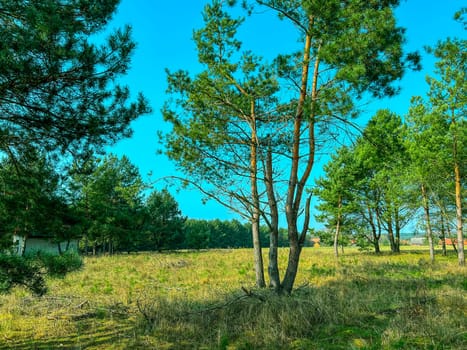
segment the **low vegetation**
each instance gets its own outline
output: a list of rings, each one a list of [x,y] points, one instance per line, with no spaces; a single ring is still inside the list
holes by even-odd
[[[16,255],[0,253],[0,293],[5,293],[11,290],[13,287],[18,285],[23,286],[33,293],[38,296],[43,295],[48,291],[44,277],[45,273],[55,277],[63,277],[68,273],[80,269],[83,264],[83,259],[76,253],[66,253],[58,255],[40,252],[36,254],[31,254],[21,257]]]
[[[47,349],[61,347],[75,349],[125,349],[129,348],[186,349],[457,349],[466,348],[467,288],[465,269],[457,266],[455,254],[438,257],[434,265],[430,264],[427,251],[405,251],[397,255],[386,253],[375,255],[350,249],[336,261],[330,248],[305,248],[296,289],[291,296],[276,296],[269,291],[252,289],[254,273],[250,249],[152,254],[137,254],[100,257],[86,257],[84,268],[61,277],[47,277],[49,293],[42,297],[33,296],[26,288],[18,287],[9,295],[0,295],[0,349]],[[288,251],[280,249],[280,259],[285,261]]]

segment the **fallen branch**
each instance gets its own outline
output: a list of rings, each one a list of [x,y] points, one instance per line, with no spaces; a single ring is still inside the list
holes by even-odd
[[[89,301],[87,300],[84,301],[75,306],[75,308],[82,308],[84,305],[89,304]]]
[[[242,286],[241,289],[245,292],[247,296],[256,298],[264,302],[266,301],[264,297],[253,292],[254,291],[248,290]]]

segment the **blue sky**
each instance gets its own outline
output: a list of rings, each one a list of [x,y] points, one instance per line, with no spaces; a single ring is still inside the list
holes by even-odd
[[[159,130],[168,131],[170,127],[163,121],[160,110],[165,100],[166,80],[165,69],[175,70],[182,69],[194,72],[200,68],[192,36],[193,30],[199,28],[203,25],[201,12],[208,0],[185,0],[177,1],[155,0],[122,0],[113,21],[109,25],[109,29],[129,24],[133,29],[133,38],[138,43],[132,62],[132,67],[122,81],[134,93],[141,91],[148,98],[153,109],[153,114],[141,117],[131,125],[134,131],[133,137],[121,141],[107,150],[113,153],[128,156],[132,163],[138,167],[144,178],[148,179],[146,175],[151,171],[153,180],[175,174],[175,166],[164,156],[155,153],[160,148],[156,134]],[[424,54],[423,46],[435,45],[437,41],[450,37],[464,37],[465,33],[460,24],[452,19],[455,12],[466,5],[464,1],[454,0],[403,0],[396,13],[399,25],[407,29],[407,52],[417,50]],[[259,15],[239,33],[246,49],[253,49],[256,54],[272,59],[277,53],[286,52],[296,44],[293,28],[278,20],[268,12]],[[405,114],[408,108],[411,96],[422,95],[426,92],[425,75],[432,74],[434,61],[431,57],[423,55],[423,72],[408,72],[401,82],[402,90],[401,94],[389,100],[375,101],[369,104],[359,120],[362,124],[367,120],[380,108],[388,108],[401,115]],[[183,190],[178,192],[174,189],[169,189],[178,202],[183,214],[191,218],[214,219],[229,219],[236,216],[212,201],[205,205],[201,203],[202,196],[195,191]],[[314,176],[319,176],[319,164],[314,170]],[[157,182],[156,189],[164,187],[163,182]]]

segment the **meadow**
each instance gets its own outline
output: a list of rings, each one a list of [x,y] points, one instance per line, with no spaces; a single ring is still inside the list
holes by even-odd
[[[9,295],[0,295],[0,349],[296,349],[467,349],[467,276],[465,268],[458,267],[456,255],[436,256],[435,264],[430,264],[427,249],[406,250],[396,255],[385,253],[378,256],[348,248],[336,261],[330,248],[304,248],[295,291],[291,296],[278,296],[267,290],[258,290],[253,287],[254,279],[252,251],[248,249],[161,253],[145,253],[84,258],[84,267],[61,278],[48,278],[49,293],[42,297],[33,296],[25,289],[17,288]],[[281,266],[285,265],[287,252],[285,248],[280,252]]]

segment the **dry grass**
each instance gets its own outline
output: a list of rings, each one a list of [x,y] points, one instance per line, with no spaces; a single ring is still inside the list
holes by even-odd
[[[22,289],[16,289],[12,294],[0,296],[0,349],[51,349],[55,348],[86,349],[291,349],[462,349],[467,347],[466,323],[467,297],[466,270],[458,267],[456,256],[438,257],[434,266],[428,263],[427,251],[405,252],[399,255],[385,254],[378,256],[349,249],[337,262],[328,248],[306,248],[304,252],[296,284],[298,288],[292,296],[277,296],[266,290],[260,291],[252,289],[254,278],[252,251],[247,249],[157,254],[137,254],[85,259],[85,268],[60,279],[48,279],[49,294],[41,298],[34,297]],[[254,291],[254,296],[248,298],[241,287]],[[284,266],[287,252],[282,249],[279,256]]]

